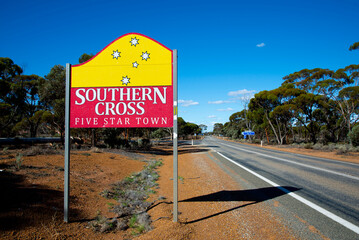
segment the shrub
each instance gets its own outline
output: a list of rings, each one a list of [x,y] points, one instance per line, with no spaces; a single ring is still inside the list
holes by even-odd
[[[349,152],[349,145],[341,145],[338,147],[337,154],[345,154]]]
[[[330,151],[329,146],[330,145],[323,145],[321,149],[324,151]]]
[[[151,147],[151,143],[149,139],[144,138],[142,139],[138,139],[138,147],[142,149],[149,150]]]
[[[356,147],[357,146],[359,146],[359,125],[356,125],[356,126],[352,128],[352,129],[348,134],[348,136],[351,141],[352,145]]]
[[[359,152],[359,147],[350,146],[352,147],[349,148],[349,152]]]
[[[337,149],[337,147],[335,143],[329,143],[328,145],[328,149],[329,151],[333,151]]]
[[[25,150],[24,152],[24,156],[28,156],[45,155],[52,155],[60,153],[55,149],[50,147],[50,148],[46,146],[31,146],[31,147]]]
[[[96,153],[103,153],[103,150],[100,149],[96,147],[95,147],[91,149],[91,152]]]
[[[17,171],[18,170],[21,168],[23,161],[23,155],[20,153],[16,155],[15,167]]]
[[[313,144],[311,143],[306,143],[305,145],[304,143],[304,148],[307,149],[312,149],[313,148]]]
[[[4,149],[3,147],[2,153],[4,154],[8,154],[8,149],[10,148],[6,147]]]
[[[323,150],[323,144],[319,143],[315,143],[317,144],[314,144],[312,148],[315,150]]]
[[[166,137],[168,135],[170,135],[162,128],[160,128],[151,133],[151,138],[156,138],[158,139]]]
[[[261,142],[261,140],[259,139],[253,139],[253,141],[252,142],[256,144],[260,144]]]

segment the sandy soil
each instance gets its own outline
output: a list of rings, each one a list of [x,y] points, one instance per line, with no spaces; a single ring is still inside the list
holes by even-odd
[[[71,213],[70,217],[71,223],[63,223],[63,155],[53,155],[25,157],[21,169],[17,171],[13,166],[15,162],[14,152],[0,155],[0,188],[1,192],[0,205],[0,239],[159,239],[295,239],[293,233],[281,221],[280,217],[273,213],[268,206],[277,207],[279,203],[275,200],[265,201],[261,199],[246,197],[250,192],[228,175],[232,170],[219,167],[209,151],[195,146],[181,146],[179,150],[179,209],[180,213],[178,224],[172,221],[172,190],[173,185],[172,150],[163,145],[150,153],[140,154],[95,153],[90,151],[86,152],[72,152],[71,163],[71,197],[70,201]],[[161,159],[164,163],[159,169],[159,190],[147,200],[157,202],[149,211],[152,219],[153,230],[138,236],[134,234],[132,228],[121,232],[101,233],[95,232],[88,228],[88,222],[94,219],[99,212],[109,218],[114,216],[109,210],[110,206],[117,202],[102,197],[99,193],[108,188],[114,183],[133,173],[142,170],[146,159]]]

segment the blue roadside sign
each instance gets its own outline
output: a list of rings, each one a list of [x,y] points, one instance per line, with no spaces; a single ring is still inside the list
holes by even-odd
[[[244,131],[246,132],[242,132],[242,135],[246,136],[247,135],[255,135],[255,132],[251,131]]]

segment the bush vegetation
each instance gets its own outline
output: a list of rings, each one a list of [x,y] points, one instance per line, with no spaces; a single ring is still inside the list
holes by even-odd
[[[151,206],[151,203],[146,201],[150,194],[155,192],[155,188],[159,185],[155,182],[158,180],[159,176],[156,170],[163,163],[160,161],[150,160],[141,172],[135,173],[119,182],[113,185],[111,189],[104,190],[101,194],[104,197],[110,199],[114,199],[119,203],[115,205],[112,205],[110,210],[118,215],[112,219],[106,219],[100,214],[97,219],[89,223],[92,228],[97,231],[103,232],[120,230],[124,230],[130,228],[134,229],[133,234],[136,235],[151,229],[151,219],[146,210]]]

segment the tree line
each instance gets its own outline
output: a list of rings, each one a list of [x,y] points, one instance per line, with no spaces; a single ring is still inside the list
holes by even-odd
[[[65,90],[66,70],[64,66],[60,65],[56,65],[52,67],[49,73],[43,77],[36,75],[24,75],[22,68],[13,62],[10,58],[0,57],[0,137],[9,137],[22,136],[27,137],[48,136],[60,136],[63,140],[65,127]],[[128,139],[131,136],[144,137],[148,138],[153,137],[161,137],[172,136],[172,129],[166,129],[84,129],[71,129],[71,134],[91,138],[94,146],[97,138],[101,138],[108,139],[121,136]],[[186,122],[181,118],[179,118],[179,136],[184,136],[202,132],[203,126],[199,126],[193,123]],[[79,59],[79,63],[85,62],[95,55],[84,53]]]
[[[230,116],[229,121],[224,124],[218,123],[214,124],[214,133],[221,134],[235,139],[241,137],[241,132],[249,129],[255,131],[258,139],[266,140],[280,145],[288,143],[299,142],[325,143],[332,142],[334,143],[346,141],[352,143],[352,139],[349,134],[359,135],[359,88],[358,84],[359,78],[359,64],[353,64],[340,69],[334,70],[318,68],[312,69],[305,69],[295,72],[283,77],[283,82],[280,87],[272,90],[267,90],[256,93],[243,110],[235,113]],[[359,48],[359,41],[351,46],[349,50],[354,50]]]

